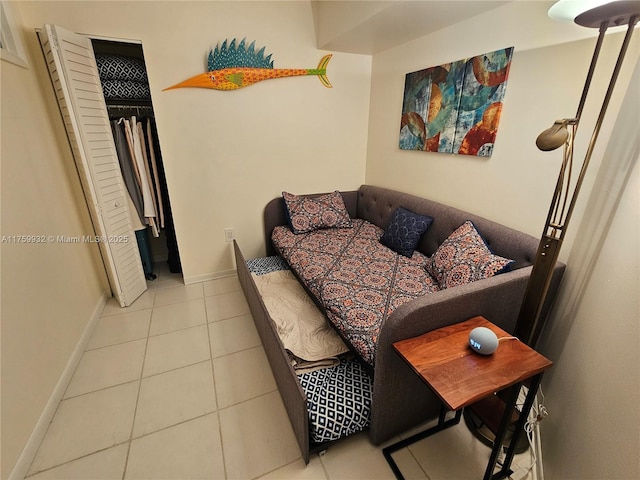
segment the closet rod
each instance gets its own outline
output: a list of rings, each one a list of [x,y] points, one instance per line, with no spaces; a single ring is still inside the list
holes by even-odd
[[[127,116],[135,114],[136,116],[147,115],[145,116],[153,115],[153,107],[150,105],[129,105],[111,104],[107,104],[107,109],[110,115],[123,116]]]

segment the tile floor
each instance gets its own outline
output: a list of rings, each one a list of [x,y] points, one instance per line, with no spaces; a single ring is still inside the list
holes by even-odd
[[[94,333],[61,402],[27,475],[28,480],[71,479],[390,479],[394,477],[383,457],[380,446],[371,446],[366,433],[355,435],[330,447],[324,455],[314,454],[306,467],[303,461],[237,278],[231,277],[185,286],[180,275],[172,275],[164,265],[157,264],[158,278],[132,306],[122,310],[112,299],[107,303]],[[406,479],[477,479],[482,477],[490,450],[472,437],[463,423],[393,454]],[[516,457],[514,465],[530,465],[529,452]]]

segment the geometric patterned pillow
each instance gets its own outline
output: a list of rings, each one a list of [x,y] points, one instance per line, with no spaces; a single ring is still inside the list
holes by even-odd
[[[443,289],[466,284],[478,280],[488,278],[509,270],[514,261],[493,254],[480,235],[471,221],[466,221],[446,239],[428,261],[426,265],[427,272],[438,282],[439,286]]]
[[[129,99],[150,99],[150,92],[148,83],[131,81],[115,80],[101,80],[103,92],[106,99],[116,99],[120,98]]]
[[[339,439],[363,430],[369,426],[371,411],[373,383],[371,377],[357,360],[343,358],[336,366],[301,374],[298,378],[307,398],[310,424],[310,435],[314,442],[320,443]]]
[[[96,54],[95,57],[100,79],[103,80],[124,80],[148,83],[148,79],[144,61],[140,58],[119,55],[105,54]]]
[[[433,221],[433,217],[419,214],[410,211],[402,207],[398,207],[394,212],[386,229],[380,240],[382,244],[402,255],[411,258],[416,248],[423,233],[426,231]]]
[[[264,275],[278,271],[289,270],[289,266],[283,258],[278,255],[274,255],[276,256],[262,257],[246,260],[247,266],[250,272],[258,276]]]
[[[297,234],[309,232],[321,228],[352,228],[353,226],[342,197],[339,191],[335,191],[331,193],[312,198],[300,196],[285,192],[282,193],[293,232]]]

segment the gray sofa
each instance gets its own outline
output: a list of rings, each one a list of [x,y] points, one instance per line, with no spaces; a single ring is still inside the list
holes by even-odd
[[[417,336],[438,328],[457,323],[478,315],[483,316],[507,331],[513,332],[538,245],[536,238],[484,218],[427,199],[380,187],[364,185],[357,191],[341,192],[347,208],[352,218],[362,218],[384,229],[393,211],[400,206],[420,214],[434,216],[434,221],[422,238],[417,249],[428,256],[432,255],[441,243],[466,220],[472,220],[493,252],[515,261],[511,271],[483,280],[433,293],[410,301],[397,308],[381,327],[376,355],[371,420],[369,431],[371,442],[379,444],[428,419],[436,417],[440,408],[439,400],[394,351],[392,344],[399,340]],[[306,399],[273,324],[248,270],[239,246],[235,243],[236,259],[239,279],[250,307],[304,458],[307,463],[314,446],[310,444]],[[264,227],[267,255],[276,255],[270,237],[274,226],[288,224],[283,198],[277,198],[268,203],[264,211]],[[555,269],[543,315],[547,313],[566,267],[559,262]]]

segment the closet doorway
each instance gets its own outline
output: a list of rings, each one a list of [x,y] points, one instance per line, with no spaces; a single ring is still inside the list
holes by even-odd
[[[179,256],[155,123],[141,44],[90,38],[52,25],[46,25],[38,33],[91,217],[112,292],[122,307],[128,306],[147,289],[147,280],[153,280],[153,262],[166,260],[172,272],[181,273]]]
[[[171,273],[182,273],[171,208],[155,121],[142,44],[92,38],[92,44],[115,142],[125,186],[132,199],[140,222],[132,214],[143,267],[147,280],[155,280],[154,263],[166,262]],[[142,158],[138,158],[139,169],[135,170],[136,162],[129,145],[126,126],[127,121],[132,131],[134,122],[141,131],[140,143]]]

